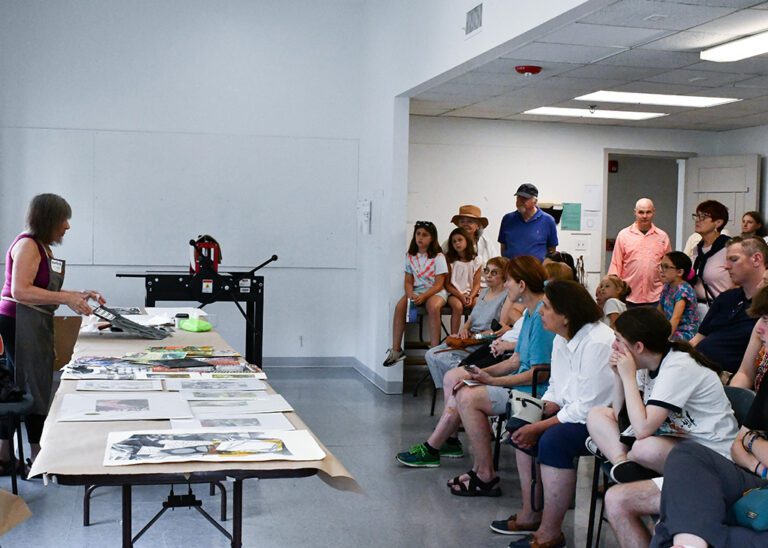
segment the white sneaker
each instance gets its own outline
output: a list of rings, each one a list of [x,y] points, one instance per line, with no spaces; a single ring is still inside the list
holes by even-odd
[[[600,459],[605,460],[605,457],[597,445],[591,437],[587,437],[585,441],[585,447],[591,454]]]
[[[393,349],[389,349],[386,357],[383,363],[383,367],[390,367],[394,365],[405,358],[405,355],[403,351],[394,351]]]

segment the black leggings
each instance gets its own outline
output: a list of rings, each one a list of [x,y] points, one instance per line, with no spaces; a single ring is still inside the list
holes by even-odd
[[[15,318],[3,315],[0,315],[0,337],[2,337],[5,351],[6,362],[6,366],[12,374],[15,372],[15,361],[14,357],[16,325]],[[39,444],[46,415],[27,415],[24,419],[29,443]],[[7,440],[11,437],[5,421],[0,422],[0,439]]]

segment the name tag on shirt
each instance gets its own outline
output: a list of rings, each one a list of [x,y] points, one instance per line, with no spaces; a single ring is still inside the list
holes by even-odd
[[[63,269],[63,261],[58,259],[51,259],[51,268],[55,273],[60,274],[62,273]]]

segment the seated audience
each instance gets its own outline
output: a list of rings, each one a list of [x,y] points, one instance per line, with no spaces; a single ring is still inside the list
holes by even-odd
[[[477,334],[484,335],[498,335],[509,329],[509,325],[504,318],[508,317],[512,302],[508,298],[504,285],[506,279],[505,268],[508,259],[501,257],[497,257],[489,260],[487,268],[488,287],[482,290],[480,298],[468,319],[454,335],[465,339],[473,337]],[[451,349],[445,342],[428,350],[425,356],[426,361],[436,386],[440,388],[443,384],[443,377],[446,372],[456,367],[463,358],[480,346],[476,345],[469,346],[463,349]],[[495,332],[492,327],[493,321],[500,321],[501,328]],[[477,341],[482,345],[488,342]]]
[[[660,298],[659,308],[671,325],[671,338],[679,340],[688,341],[696,334],[699,323],[697,299],[693,288],[688,282],[693,276],[691,259],[682,252],[674,251],[666,254],[659,266],[664,284]]]
[[[660,516],[650,546],[657,548],[673,546],[683,546],[696,548],[764,546],[768,545],[768,531],[760,532],[734,525],[728,515],[730,508],[749,489],[768,486],[768,402],[768,383],[763,383],[731,448],[733,462],[719,453],[699,444],[686,442],[680,444],[669,454],[664,471],[663,489],[660,494]]]
[[[405,294],[396,305],[393,320],[393,339],[392,344],[383,363],[384,367],[392,366],[403,359],[402,343],[409,300],[416,306],[425,306],[430,319],[430,346],[436,346],[440,343],[441,311],[447,300],[447,293],[444,288],[445,278],[448,271],[447,265],[438,243],[437,229],[431,221],[416,221],[413,234],[405,259],[405,267],[404,284]]]
[[[740,286],[722,292],[713,302],[691,342],[699,351],[726,371],[732,373],[737,371],[749,342],[755,319],[746,314],[752,298],[761,286],[766,269],[765,262],[768,255],[768,246],[761,238],[751,237],[744,238],[736,237],[727,243],[726,268],[734,284]]]
[[[456,228],[451,233],[449,239],[449,249],[446,257],[449,272],[446,281],[446,289],[449,295],[447,302],[451,309],[450,333],[458,333],[461,322],[461,318],[465,308],[473,308],[480,293],[480,279],[483,267],[483,261],[477,255],[468,233],[461,228]]]
[[[556,251],[547,253],[542,263],[546,268],[549,263],[561,263],[567,265],[571,270],[573,281],[578,281],[575,262],[573,256],[569,253],[562,251]]]
[[[575,281],[573,269],[563,262],[546,262],[546,259],[544,265],[547,276],[547,280],[554,280]]]
[[[501,255],[498,244],[493,239],[489,239],[484,233],[484,229],[488,227],[488,219],[482,216],[480,208],[474,205],[464,205],[459,207],[459,213],[453,216],[451,222],[455,225],[465,230],[470,236],[474,245],[478,256],[482,261],[482,266],[485,267],[488,260]],[[447,254],[449,247],[449,242],[447,239],[442,245],[442,250]],[[481,277],[481,287],[486,287],[486,278],[484,274]]]
[[[490,525],[493,531],[504,534],[531,533],[511,543],[511,547],[545,546],[550,548],[566,546],[562,528],[563,520],[572,499],[576,482],[575,457],[588,454],[584,445],[587,436],[586,417],[591,408],[608,404],[611,399],[612,376],[609,363],[614,332],[601,321],[603,313],[584,287],[573,281],[554,281],[547,285],[541,314],[544,328],[556,334],[553,349],[549,387],[543,397],[545,402],[544,419],[516,430],[510,438],[515,450],[522,494],[522,509],[505,520],[495,521]],[[543,497],[543,512],[535,511],[527,494],[531,483],[531,471],[534,457],[538,461],[536,500],[536,507],[540,508]]]
[[[670,324],[659,311],[649,308],[635,308],[623,313],[616,322],[616,337],[611,358],[614,381],[612,408],[598,407],[591,410],[586,421],[593,445],[613,464],[610,475],[614,482],[625,483],[655,477],[661,474],[668,454],[681,439],[692,439],[727,456],[738,426],[719,376],[720,369],[685,342],[669,342]],[[627,425],[620,412],[625,405],[628,418]]]
[[[763,340],[767,339],[768,327],[768,287],[763,286],[755,296],[747,313],[757,320],[739,369],[731,379],[728,385],[758,391],[768,368],[768,354]]]
[[[553,334],[543,330],[541,316],[545,274],[543,268],[535,257],[521,256],[509,261],[506,284],[509,301],[521,300],[525,307],[523,323],[515,352],[511,358],[482,370],[475,368],[457,368],[448,372],[443,380],[445,408],[436,428],[425,442],[415,445],[405,452],[400,453],[395,457],[402,465],[414,467],[436,467],[440,465],[440,457],[461,457],[464,453],[457,436],[458,427],[462,423],[472,447],[474,462],[472,470],[448,483],[451,493],[460,496],[500,496],[499,479],[493,468],[490,443],[491,435],[488,417],[504,413],[511,387],[529,391],[533,376],[532,367],[549,364],[552,353]],[[475,381],[466,385],[465,380]]]
[[[631,293],[631,289],[628,284],[615,275],[609,274],[602,279],[596,291],[596,298],[597,304],[603,309],[603,316],[602,321],[612,328],[614,328],[616,318],[625,311],[627,310],[626,297]]]
[[[757,236],[765,239],[768,234],[766,231],[765,224],[760,213],[756,211],[748,211],[742,217],[742,230],[741,237],[752,236]]]
[[[695,230],[702,238],[692,250],[691,257],[694,262],[694,269],[697,279],[695,287],[700,309],[700,316],[705,315],[707,307],[722,292],[735,286],[728,273],[726,263],[726,247],[729,237],[721,233],[728,220],[728,210],[722,203],[712,200],[706,200],[697,206],[696,213],[692,215],[695,222]]]

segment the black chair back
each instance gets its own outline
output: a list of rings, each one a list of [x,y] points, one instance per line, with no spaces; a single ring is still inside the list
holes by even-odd
[[[725,386],[725,392],[732,406],[739,428],[742,425],[752,404],[755,397],[755,393],[748,389],[737,387]]]

